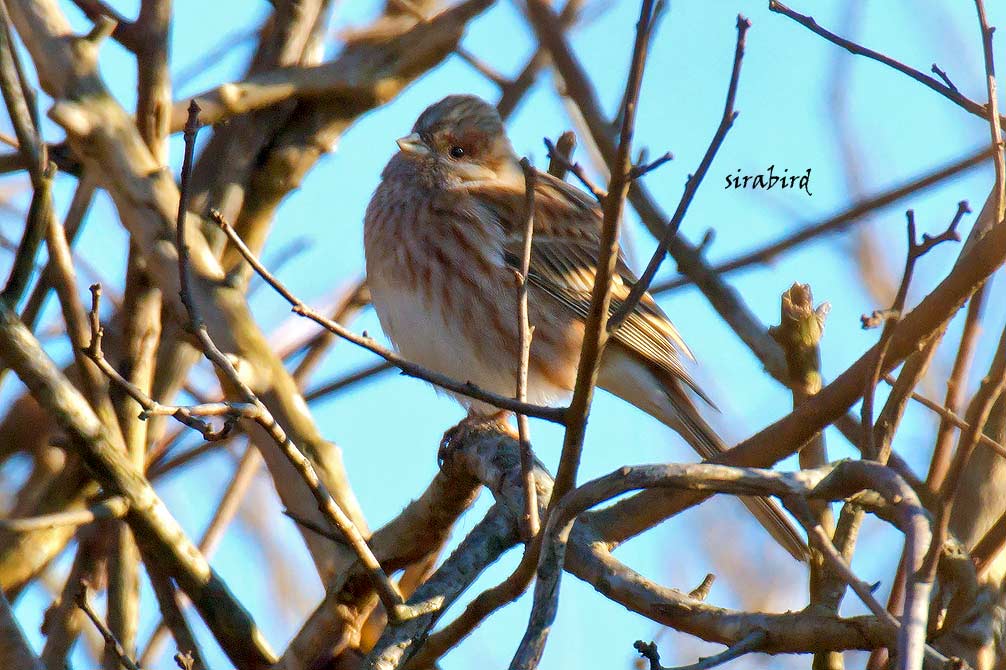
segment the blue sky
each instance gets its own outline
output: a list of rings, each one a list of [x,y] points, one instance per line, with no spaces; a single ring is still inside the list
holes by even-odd
[[[718,125],[731,65],[739,11],[752,20],[736,106],[740,112],[681,228],[695,242],[711,227],[717,233],[707,257],[720,261],[844,208],[851,200],[835,113],[849,119],[845,148],[858,158],[856,179],[868,195],[964,155],[988,140],[987,125],[919,84],[879,64],[849,55],[767,8],[767,2],[672,1],[653,43],[640,102],[636,138],[653,156],[671,150],[675,160],[646,177],[646,184],[664,208],[671,211]],[[424,107],[449,93],[468,92],[495,99],[495,88],[457,58],[451,58],[385,107],[360,119],[281,206],[264,258],[300,238],[310,247],[279,275],[304,301],[320,303],[362,274],[362,216],[382,167]],[[372,528],[384,523],[421,492],[436,470],[436,447],[443,431],[463,416],[459,407],[421,382],[391,374],[316,405],[314,413],[325,435],[341,446],[350,478]],[[692,589],[708,571],[720,576],[708,599],[717,605],[794,609],[805,605],[805,571],[769,542],[735,502],[716,500],[621,547],[616,556],[648,577],[677,588]],[[283,648],[322,593],[313,571],[297,532],[284,517],[263,475],[244,512],[226,536],[213,563],[255,616],[275,649]],[[984,102],[985,86],[977,20],[971,3],[885,1],[859,2],[852,18],[844,2],[793,2],[794,9],[811,14],[823,25],[925,71],[936,61],[965,95]],[[812,284],[816,300],[832,303],[822,348],[824,375],[832,379],[876,341],[877,332],[861,330],[858,316],[881,306],[863,289],[849,236],[823,238],[768,265],[731,275],[729,280],[765,325],[778,322],[779,296],[794,280]],[[689,288],[660,299],[700,362],[694,373],[722,411],[709,419],[731,441],[748,436],[787,412],[791,400],[695,290]],[[542,667],[630,667],[634,639],[657,637],[660,627],[601,598],[587,585],[568,577]],[[594,403],[580,481],[628,464],[694,459],[679,437],[620,400],[601,393]],[[920,231],[942,231],[963,198],[978,211],[994,179],[989,165],[872,216],[867,227],[881,243],[886,271],[897,281],[904,261],[904,208],[914,207]],[[622,91],[638,7],[635,2],[617,0],[573,36],[573,45],[596,85],[607,112],[614,112]],[[172,70],[180,72],[223,38],[255,27],[269,3],[177,1]],[[234,468],[234,457],[221,453],[157,488],[191,536],[199,536]],[[508,75],[519,71],[535,46],[514,5],[503,0],[471,25],[464,46]],[[550,77],[543,76],[508,124],[515,149],[544,167],[543,138],[572,127]],[[500,667],[508,663],[523,630],[529,605],[526,597],[496,615],[444,661],[443,668]],[[99,196],[79,248],[113,285],[121,282],[126,240],[107,197]],[[866,525],[855,567],[867,582],[881,581],[885,597],[898,553],[897,536],[872,521]],[[763,172],[769,165],[799,173],[811,168],[811,193],[723,189],[727,174]],[[919,471],[924,472],[936,425],[932,416],[912,406],[894,446]],[[121,47],[104,45],[105,81],[128,108],[135,103],[133,63]],[[939,280],[957,257],[954,245],[942,245],[920,262],[909,301],[912,305]],[[221,59],[176,90],[176,99],[238,76],[248,48]],[[717,648],[671,632],[660,637],[664,664],[689,662]],[[374,356],[342,342],[314,378],[319,381],[374,361]],[[18,602],[17,614],[37,645],[40,616],[50,595],[35,586]],[[253,298],[254,314],[266,332],[290,318],[285,303],[265,290]],[[562,437],[557,427],[533,421],[534,449],[554,472]],[[976,370],[988,365],[995,333],[1006,319],[1006,301],[990,300]],[[367,0],[338,5],[332,32],[363,24],[379,10],[378,2]],[[624,243],[637,269],[648,259],[655,242],[629,213]],[[268,560],[278,549],[297,588],[270,584]],[[466,597],[506,576],[519,557],[515,550],[489,572]],[[940,394],[954,347],[944,346],[926,393]],[[22,212],[27,201],[22,180],[6,177],[2,186]],[[264,517],[277,549],[264,550],[249,523]],[[201,637],[211,668],[230,667],[203,629]],[[19,210],[0,218],[0,231],[17,238],[23,217]],[[473,526],[489,504],[484,499],[458,523],[457,538]],[[759,658],[733,664],[804,667],[808,660]],[[839,434],[827,432],[832,458],[854,455]],[[60,211],[65,211],[74,181],[61,177],[57,192]],[[152,627],[153,601],[146,590],[141,640]],[[353,327],[379,334],[377,319],[367,311]],[[990,23],[1006,25],[1006,8],[989,3]],[[1,403],[21,390],[13,379],[2,388]],[[836,79],[846,103],[836,110],[831,96]],[[113,2],[125,15],[134,15],[137,2]],[[842,612],[864,611],[851,595]],[[177,172],[182,150],[173,142],[172,164]],[[67,348],[54,343],[51,354],[65,360]],[[49,123],[46,137],[56,141],[62,133]],[[667,261],[660,277],[674,277],[673,262]],[[956,320],[947,341],[955,343],[961,319]],[[88,24],[64,2],[80,29]],[[173,667],[167,655],[157,667]],[[46,317],[59,318],[51,303]]]

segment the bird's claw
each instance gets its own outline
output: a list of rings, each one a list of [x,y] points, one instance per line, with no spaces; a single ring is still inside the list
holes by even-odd
[[[446,474],[445,465],[448,465],[453,455],[473,434],[486,431],[499,432],[504,432],[516,438],[516,432],[507,421],[510,412],[502,411],[487,415],[471,412],[457,424],[445,431],[439,445],[437,460],[439,469]]]

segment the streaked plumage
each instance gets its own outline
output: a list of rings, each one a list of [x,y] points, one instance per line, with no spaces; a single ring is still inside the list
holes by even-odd
[[[391,159],[367,210],[365,232],[368,281],[374,305],[385,332],[404,356],[432,369],[503,395],[514,395],[519,356],[517,272],[523,233],[524,176],[497,114],[490,105],[473,96],[451,96],[423,111],[409,136],[398,141],[402,150]],[[539,172],[536,186],[534,230],[529,281],[529,322],[535,327],[529,366],[528,401],[547,405],[568,395],[573,386],[598,253],[602,215],[591,196],[547,174]],[[692,356],[674,326],[648,293],[615,334],[602,359],[598,385],[630,402],[679,432],[705,458],[726,448],[697,412],[689,392],[708,400],[683,366],[682,356]],[[806,548],[784,515],[766,500],[744,500],[781,545],[800,558]],[[636,278],[620,257],[613,287],[613,310],[621,304]],[[495,409],[466,398],[458,399],[478,413]]]

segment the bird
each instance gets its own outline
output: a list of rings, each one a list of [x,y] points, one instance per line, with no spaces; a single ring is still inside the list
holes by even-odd
[[[365,213],[364,234],[367,280],[372,303],[385,334],[402,356],[429,369],[503,396],[514,397],[520,360],[518,305],[525,213],[525,174],[495,107],[475,95],[450,95],[424,109],[386,166]],[[574,386],[599,252],[602,215],[595,197],[548,173],[538,172],[535,180],[532,245],[528,278],[528,321],[533,330],[527,373],[527,402],[552,405],[569,396]],[[713,404],[686,369],[684,359],[695,359],[680,334],[650,294],[646,293],[609,339],[600,361],[597,385],[647,413],[679,433],[703,459],[713,458],[728,447],[699,413],[695,399]],[[773,502],[762,497],[741,499],[779,544],[798,560],[806,560],[807,548],[791,521]],[[625,300],[636,278],[620,254],[612,284],[612,312]],[[501,415],[494,405],[455,394],[472,417]]]

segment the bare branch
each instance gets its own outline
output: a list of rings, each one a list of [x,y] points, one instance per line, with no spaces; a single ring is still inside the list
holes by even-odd
[[[988,285],[983,285],[969,300],[961,337],[947,384],[946,395],[942,406],[912,394],[914,398],[928,408],[940,414],[941,419],[926,481],[934,490],[938,490],[942,484],[950,465],[952,456],[953,428],[966,429],[967,425],[957,414],[961,408],[967,383],[967,375],[973,361],[981,330],[980,321]],[[1006,457],[1006,449],[996,443],[983,433],[982,442]]]
[[[736,644],[730,646],[724,651],[712,656],[699,659],[696,663],[684,666],[666,667],[659,664],[659,655],[656,644],[652,640],[649,644],[637,639],[633,646],[638,653],[649,661],[650,670],[706,670],[716,667],[757,649],[764,641],[767,634],[763,631],[753,631]]]
[[[237,667],[257,670],[271,665],[275,659],[265,640],[246,612],[192,544],[145,479],[138,474],[125,457],[120,446],[110,441],[107,432],[81,395],[59,371],[34,338],[7,307],[0,305],[0,353],[11,368],[31,390],[34,396],[71,436],[71,442],[100,482],[108,488],[121,494],[131,506],[129,522],[139,542],[148,544],[159,557],[159,561],[193,601],[209,627]]]
[[[571,131],[565,131],[559,137],[555,144],[546,143],[549,152],[548,156],[550,160],[547,172],[558,179],[565,179],[572,154],[576,146],[576,135]]]
[[[0,591],[0,660],[8,667],[26,670],[43,670],[44,667],[29,645],[5,595]]]
[[[554,164],[556,172],[571,172],[602,206],[607,195],[605,191],[596,186],[593,182],[586,174],[582,166],[578,163],[572,162],[567,154],[556,147],[549,138],[543,138],[545,144],[548,152],[547,155],[551,162],[549,172],[552,173],[552,165]]]
[[[986,106],[969,99],[962,95],[956,90],[933,78],[892,58],[843,38],[822,27],[810,16],[799,14],[777,0],[770,0],[769,6],[770,11],[782,14],[794,20],[825,39],[855,55],[861,55],[884,64],[906,75],[950,100],[967,111],[978,116],[986,117]]]
[[[968,431],[971,427],[965,420],[946,406],[942,405],[914,391],[909,396],[914,400],[934,413],[941,417],[941,424],[945,422],[950,429],[955,427],[962,431]],[[994,440],[983,432],[979,438],[979,443],[990,448],[1004,458],[1006,458],[1006,446]],[[890,375],[886,375],[882,378],[889,384],[893,385],[897,381]]]
[[[106,648],[112,651],[123,667],[127,670],[140,670],[139,666],[128,656],[120,643],[89,604],[87,586],[82,581],[77,596],[76,605],[84,612],[105,640]]]
[[[189,280],[189,253],[186,241],[188,188],[190,181],[195,139],[199,126],[199,106],[192,100],[185,132],[185,156],[182,169],[178,217],[176,228],[181,300],[189,315],[189,327],[198,340],[202,351],[220,373],[236,390],[248,407],[243,408],[242,415],[252,419],[265,430],[304,481],[325,518],[344,535],[348,543],[370,576],[374,587],[389,614],[394,619],[415,616],[413,609],[404,606],[401,594],[380,565],[357,526],[328,491],[311,462],[292,441],[251,389],[241,378],[231,362],[212,340],[193,297]]]
[[[443,388],[483,401],[501,408],[557,423],[565,423],[566,408],[556,408],[525,403],[483,390],[468,382],[461,382],[427,369],[400,356],[396,353],[380,345],[365,334],[358,335],[336,322],[327,318],[306,305],[271,274],[252,253],[219,211],[214,210],[210,213],[214,221],[225,233],[230,241],[257,273],[293,306],[293,312],[310,319],[341,337],[380,356],[406,374],[429,382]]]
[[[609,332],[614,332],[637,306],[639,301],[649,288],[667,252],[668,246],[677,233],[691,202],[721,145],[740,112],[734,111],[734,106],[746,41],[746,34],[751,25],[750,21],[738,14],[737,21],[737,37],[731,75],[722,116],[717,129],[695,173],[690,176],[686,183],[685,190],[671,219],[665,227],[656,249],[643,272],[616,313],[611,316],[607,325]]]
[[[990,131],[996,177],[995,186],[995,222],[1002,222],[1006,213],[1006,157],[1003,150],[1002,121],[998,111],[998,100],[993,47],[993,35],[994,27],[989,26],[987,19],[983,0],[974,0],[981,30],[988,100],[985,109]]]
[[[869,317],[864,315],[861,319],[864,328],[870,328],[883,323],[884,327],[877,346],[875,357],[864,392],[861,413],[865,439],[864,451],[867,457],[886,463],[889,456],[890,446],[890,439],[884,439],[882,449],[877,449],[875,441],[873,418],[873,405],[876,386],[884,366],[884,360],[895,325],[904,311],[909,287],[913,275],[916,262],[938,244],[947,241],[960,241],[957,228],[964,215],[971,211],[966,201],[960,201],[956,213],[948,227],[940,234],[934,237],[924,234],[920,243],[917,239],[913,209],[906,212],[907,224],[908,246],[904,271],[894,303],[889,310],[876,311]],[[890,425],[885,429],[888,436],[893,433],[895,425]]]
[[[528,287],[534,224],[535,204],[536,170],[525,157],[520,163],[524,173],[525,187],[523,236],[520,274],[518,278],[519,284],[519,336],[520,358],[517,377],[516,400],[522,403],[527,403],[528,370],[531,346],[534,328],[529,324],[528,309]],[[533,472],[534,455],[530,441],[530,432],[527,415],[517,412],[517,418],[519,439],[521,448],[521,466],[525,505],[524,528],[527,538],[531,538],[538,534],[539,528],[538,510]]]
[[[128,504],[125,499],[119,496],[113,496],[82,510],[68,511],[27,518],[0,519],[0,528],[13,532],[26,532],[63,526],[80,526],[104,519],[122,518],[128,510]]]
[[[591,403],[602,353],[608,338],[607,324],[610,317],[611,285],[619,255],[619,239],[623,207],[631,182],[628,176],[637,108],[656,5],[655,0],[642,0],[624,96],[625,106],[617,148],[614,154],[606,196],[602,204],[602,221],[597,262],[590,303],[584,325],[584,334],[556,478],[550,508],[575,486]],[[515,656],[511,667],[536,667],[542,650],[526,639]],[[529,9],[538,8],[542,0],[532,0],[528,5]]]
[[[931,170],[889,190],[884,191],[853,205],[847,209],[822,221],[804,226],[775,241],[716,265],[711,269],[718,274],[724,275],[749,266],[768,263],[782,254],[820,236],[838,233],[864,218],[866,214],[894,204],[910,195],[981,165],[992,155],[991,149],[983,148],[939,169]],[[656,284],[651,292],[659,294],[694,283],[694,279],[686,275],[672,280]]]

